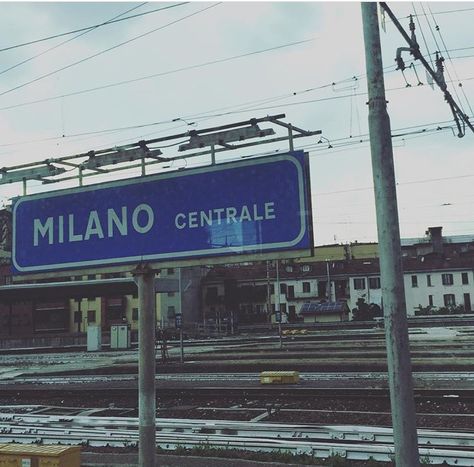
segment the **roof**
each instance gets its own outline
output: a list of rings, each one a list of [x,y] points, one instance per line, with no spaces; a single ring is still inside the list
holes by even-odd
[[[0,300],[3,302],[42,299],[50,299],[53,292],[55,299],[77,298],[112,295],[131,295],[137,291],[137,285],[132,277],[118,278],[64,282],[52,282],[36,284],[20,284],[0,286]],[[176,279],[160,279],[154,279],[155,292],[175,292],[179,290],[179,281]]]
[[[337,301],[335,302],[308,302],[303,304],[300,310],[300,314],[338,314],[348,312],[347,302],[343,301]]]
[[[451,243],[452,244],[468,243],[474,241],[474,234],[469,234],[467,235],[459,235],[447,236],[443,235],[442,238],[443,244]],[[424,237],[401,238],[401,243],[402,247],[405,246],[415,246],[418,244],[430,244],[430,240],[427,236]]]
[[[284,263],[280,260],[279,273],[279,279],[282,283],[287,280],[308,280],[314,278],[324,279],[328,274],[329,265],[329,274],[332,280],[344,279],[355,276],[373,276],[380,275],[380,267],[378,258],[363,259],[320,261],[308,263]],[[444,248],[445,255],[429,254],[421,256],[402,256],[403,269],[404,273],[427,273],[437,271],[474,270],[474,250],[463,251],[453,245]],[[229,267],[223,266],[215,266],[209,273],[205,279],[206,283],[229,281],[261,282],[268,280],[274,283],[277,277],[275,265],[269,261],[268,272],[266,263],[258,263],[241,265],[237,264]]]

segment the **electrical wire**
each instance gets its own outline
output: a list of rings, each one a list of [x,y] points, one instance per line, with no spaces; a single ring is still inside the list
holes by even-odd
[[[465,8],[463,9],[459,9],[443,11],[435,12],[432,14],[436,15],[447,14],[460,12],[473,11],[474,9],[474,8]]]
[[[430,183],[444,181],[449,181],[462,179],[473,178],[474,174],[466,174],[462,175],[452,176],[446,177],[442,177],[427,179],[423,179],[411,181],[403,182],[397,182],[396,185],[399,186],[419,184]],[[343,190],[339,190],[335,191],[314,193],[315,196],[325,196],[327,195],[338,194],[356,192],[362,191],[373,190],[373,186],[368,187],[362,187]]]
[[[103,26],[107,26],[116,23],[139,17],[154,13],[160,11],[170,9],[176,7],[182,6],[190,3],[191,2],[183,2],[158,8],[123,18],[116,19],[90,26],[62,33],[57,34],[43,38],[38,39],[19,44],[14,45],[2,48],[0,48],[0,52],[8,51],[26,46],[31,45],[69,35],[85,31],[89,31]],[[139,7],[133,7],[130,11],[131,11]]]
[[[187,66],[154,74],[108,84],[91,88],[76,91],[55,96],[51,96],[44,98],[32,101],[1,107],[0,111],[9,110],[23,106],[41,103],[92,92],[150,79],[173,74],[194,69],[196,69],[247,57],[301,44],[313,41],[315,38],[311,38],[298,41],[249,52],[232,56],[192,65]]]
[[[133,7],[103,23],[94,27],[81,32],[73,37],[66,40],[37,54],[0,71],[0,75],[1,75],[35,59],[44,55],[51,51],[56,49],[70,42],[91,32],[102,26],[110,23],[118,18],[147,4],[147,1]]]
[[[424,44],[428,54],[427,57],[429,58],[432,68],[434,68],[433,60],[429,51],[428,45],[419,19],[416,10],[414,2],[412,2],[412,6],[414,13],[414,15],[418,24],[418,27],[422,36]]]
[[[473,111],[468,98],[460,81],[452,58],[448,50],[440,29],[439,25],[437,23],[430,6],[428,6],[430,12],[432,16],[433,21],[435,25],[435,28],[438,33],[444,48],[444,52],[445,52],[450,62],[453,69],[454,74],[462,93],[471,114],[473,113]],[[448,71],[448,75],[450,78],[449,71]]]
[[[260,50],[221,59],[217,59],[212,61],[180,68],[159,73],[107,84],[98,86],[91,88],[74,91],[60,95],[52,96],[16,104],[0,107],[0,111],[4,111],[61,99],[67,97],[71,97],[124,85],[158,77],[211,65],[214,64],[233,60],[256,54],[274,50],[280,48],[298,44],[296,43],[290,43],[282,45]],[[354,78],[361,79],[365,78],[366,74],[361,74],[342,80],[325,85],[288,94],[288,98],[293,95],[305,93],[342,83],[352,81]],[[393,65],[384,68],[384,73],[388,73],[397,71]],[[268,99],[281,99],[285,96],[279,96],[277,97]],[[467,58],[471,56],[453,57],[456,58]],[[469,48],[453,49],[454,50],[464,50]],[[311,41],[311,38],[306,41]]]
[[[0,93],[0,96],[2,96],[22,88],[63,71],[71,68],[111,51],[130,43],[163,29],[178,23],[189,18],[204,12],[221,4],[223,2],[219,2],[209,6],[170,22],[162,26],[158,27],[115,45],[79,60],[40,76],[34,79],[21,84]]]
[[[421,2],[421,7],[425,15],[425,19],[427,23],[432,36],[436,46],[437,50],[441,53],[441,48],[438,42],[434,33],[433,28],[428,15],[426,14],[425,9],[423,4]],[[454,92],[457,100],[463,113],[465,113],[462,103],[462,102],[458,94],[456,87],[454,87]],[[445,67],[445,70],[447,74],[450,81],[452,82],[453,80],[450,73],[449,68]],[[433,19],[434,21],[434,16]]]
[[[150,127],[173,123],[179,120],[183,121],[185,126],[184,120],[190,120],[201,121],[210,119],[249,111],[248,109],[240,110],[230,111],[223,113],[212,114],[206,113],[201,114],[201,117],[197,114],[187,116],[135,125],[83,132],[67,135],[56,136],[38,139],[5,143],[0,144],[0,147],[10,147],[20,145],[45,142],[85,136],[91,136],[123,131]],[[352,98],[353,94],[347,94],[339,96],[332,96],[328,97],[278,105],[261,107],[257,109],[253,108],[252,110],[265,110],[288,106],[295,104],[299,105],[304,104],[346,98]],[[402,128],[395,131],[403,131],[417,128],[426,127],[430,124],[421,124]],[[390,88],[386,92],[409,89],[404,87]],[[327,84],[310,89],[322,89],[332,85]],[[443,125],[451,122],[449,121],[436,122],[431,124]],[[354,94],[358,96],[366,95],[365,92]],[[354,135],[352,139],[360,138],[362,135]],[[296,92],[287,95],[298,95]],[[369,134],[364,134],[363,136],[367,137]],[[304,93],[310,90],[305,90]],[[168,128],[163,131],[168,131]],[[150,134],[157,134],[155,132]],[[473,77],[468,79],[474,79]]]

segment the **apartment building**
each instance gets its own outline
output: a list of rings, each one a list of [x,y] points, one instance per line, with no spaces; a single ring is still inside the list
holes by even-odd
[[[314,257],[294,260],[283,260],[276,262],[245,264],[214,268],[203,283],[203,303],[204,319],[221,320],[232,312],[242,324],[268,322],[275,319],[275,309],[279,308],[282,314],[282,321],[295,322],[308,319],[307,311],[312,308],[314,321],[330,320],[339,321],[346,319],[343,306],[319,307],[307,305],[327,302],[335,304],[345,302],[349,310],[353,310],[361,298],[368,304],[376,304],[383,308],[377,244],[355,244],[351,245],[329,245],[315,248]],[[425,238],[407,239],[402,242],[402,261],[404,274],[405,294],[408,315],[414,315],[419,308],[439,309],[444,307],[468,312],[472,310],[472,301],[474,297],[474,236],[442,237],[440,227],[428,228]],[[332,315],[322,315],[329,307],[335,311]],[[319,308],[321,315],[316,315]]]

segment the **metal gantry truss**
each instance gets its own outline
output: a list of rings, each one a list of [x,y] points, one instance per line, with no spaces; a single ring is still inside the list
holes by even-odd
[[[226,151],[232,151],[257,145],[288,141],[290,151],[294,151],[294,139],[320,135],[322,130],[307,131],[282,121],[286,114],[279,114],[244,121],[157,138],[139,141],[135,143],[56,158],[50,158],[37,162],[0,168],[0,184],[23,182],[23,195],[27,194],[27,180],[38,180],[45,184],[61,182],[78,179],[79,186],[83,186],[83,178],[117,171],[141,168],[141,176],[146,175],[146,166],[161,164],[163,169],[168,169],[174,161],[210,155],[209,165],[216,164],[216,154]],[[259,128],[262,122],[285,128],[288,133],[284,136],[267,137],[276,135],[273,128]],[[174,154],[166,155],[161,151],[175,151]],[[185,139],[176,143],[171,142]]]

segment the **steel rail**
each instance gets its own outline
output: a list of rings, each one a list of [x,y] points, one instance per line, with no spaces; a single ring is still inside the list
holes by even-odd
[[[260,413],[268,413],[269,409],[271,410],[270,414],[274,415],[278,413],[296,413],[323,414],[327,414],[329,410],[319,409],[298,408],[278,407],[279,408],[271,407],[211,407],[195,407],[194,410],[201,411],[207,411],[212,410],[213,412],[230,413],[234,412],[239,413],[253,412]],[[449,417],[456,418],[474,418],[474,413],[457,413],[423,412],[417,412],[417,416],[422,417],[432,417],[445,418]],[[337,410],[331,409],[331,414],[346,415],[366,415],[370,416],[381,415],[392,417],[390,412],[373,411],[351,410]]]
[[[131,374],[121,374],[119,375],[78,375],[56,376],[25,376],[23,375],[12,378],[12,380],[0,380],[0,384],[10,384],[13,379],[16,384],[29,383],[33,382],[36,384],[85,384],[93,382],[132,381],[137,380],[137,375]],[[199,382],[222,381],[259,381],[259,372],[249,372],[229,373],[223,372],[221,373],[171,373],[165,374],[161,373],[156,375],[156,381],[172,381]],[[304,381],[325,381],[344,380],[371,379],[380,379],[384,380],[388,379],[387,372],[375,371],[371,372],[344,372],[343,374],[331,372],[300,372],[300,379]],[[459,372],[413,372],[414,380],[441,381],[459,381],[474,382],[474,372],[469,371]]]
[[[160,397],[167,398],[181,396],[199,398],[222,397],[244,397],[267,398],[282,397],[289,395],[296,400],[311,397],[338,399],[356,398],[373,399],[386,399],[388,395],[388,388],[352,388],[332,386],[324,387],[316,387],[296,385],[267,385],[263,387],[257,384],[245,386],[239,385],[227,386],[223,385],[203,386],[190,385],[186,386],[174,385],[159,387]],[[136,397],[136,386],[130,385],[128,387],[97,384],[97,386],[81,387],[74,386],[66,388],[62,386],[58,387],[30,386],[20,386],[23,399],[33,398],[37,400],[51,400],[51,398],[60,396],[65,399],[69,397],[92,397],[107,398],[111,400],[118,397]],[[449,387],[444,389],[435,389],[415,388],[415,398],[421,400],[428,398],[432,400],[445,401],[451,398],[461,401],[474,401],[474,389],[466,389]],[[19,385],[0,386],[0,397],[18,396]]]
[[[390,440],[390,429],[380,429],[368,436],[363,427],[351,439],[343,432],[316,441],[298,436],[294,439],[283,439],[279,436],[272,438],[268,436],[269,423],[265,425],[267,429],[249,435],[209,434],[209,426],[205,425],[204,433],[173,431],[169,433],[157,433],[157,446],[170,451],[179,447],[190,448],[203,445],[228,449],[242,449],[256,451],[279,451],[308,454],[317,457],[327,457],[333,454],[339,454],[350,460],[366,460],[371,457],[381,461],[390,461],[393,454],[393,444]],[[80,444],[90,446],[137,446],[138,432],[116,432],[110,429],[106,430],[76,430],[69,428],[48,430],[35,427],[20,427],[16,426],[6,433],[3,426],[0,430],[0,441],[5,442],[25,442],[43,444]],[[420,453],[436,463],[446,462],[450,465],[469,466],[474,459],[474,452],[467,447],[465,436],[460,442],[461,449],[452,449],[452,445],[439,446],[439,440],[437,440],[438,445],[420,448]],[[242,423],[230,423],[234,428]],[[428,438],[426,446],[433,441]],[[355,427],[349,427],[353,434]],[[107,422],[107,418],[103,418],[103,422]],[[174,424],[175,429],[181,429]],[[276,425],[270,425],[273,430]]]
[[[169,432],[212,435],[225,435],[230,433],[241,436],[263,436],[268,438],[289,439],[299,438],[309,440],[334,439],[350,441],[366,441],[386,443],[393,443],[393,433],[391,428],[353,425],[324,425],[248,422],[220,420],[200,420],[158,418],[157,423],[157,430],[162,433]],[[23,414],[0,414],[0,429],[26,427],[37,430],[42,429],[63,429],[80,431],[94,429],[94,434],[103,432],[110,433],[112,429],[121,435],[124,429],[127,434],[138,427],[138,418],[132,417],[63,416],[59,415]],[[474,433],[467,433],[418,429],[420,445],[469,447],[474,449]]]

